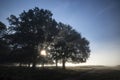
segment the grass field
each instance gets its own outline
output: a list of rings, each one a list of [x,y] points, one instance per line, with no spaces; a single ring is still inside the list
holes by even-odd
[[[35,68],[37,69],[22,67],[0,67],[0,80],[120,80],[120,69],[119,65],[118,67],[113,67],[97,66],[81,66],[79,67],[69,67],[65,70],[61,69],[61,68],[45,67],[44,69],[42,68]]]

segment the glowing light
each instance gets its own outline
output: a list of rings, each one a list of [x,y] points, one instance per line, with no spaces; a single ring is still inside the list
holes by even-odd
[[[46,50],[41,50],[41,54],[42,56],[46,56],[47,54],[46,55]]]

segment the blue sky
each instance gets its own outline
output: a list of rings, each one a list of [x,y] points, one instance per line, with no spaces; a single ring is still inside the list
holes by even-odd
[[[8,17],[12,14],[16,15],[17,16],[24,10],[26,10],[34,8],[35,6],[41,8],[47,9],[51,11],[53,14],[53,18],[54,18],[58,21],[60,21],[66,24],[69,24],[75,29],[79,32],[90,41],[91,55],[87,63],[85,64],[89,64],[108,65],[116,65],[120,64],[120,58],[119,60],[120,52],[120,10],[120,1],[118,0],[0,0],[0,21],[4,22],[7,26],[8,24],[8,23],[6,19]]]

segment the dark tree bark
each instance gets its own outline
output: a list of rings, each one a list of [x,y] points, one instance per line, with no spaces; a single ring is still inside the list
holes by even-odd
[[[56,64],[56,69],[58,66],[58,62],[57,58],[55,62]]]
[[[62,68],[65,69],[66,69],[65,64],[66,60],[65,62],[65,58],[63,58],[62,61]]]
[[[19,63],[19,67],[23,66],[22,65],[22,63]]]
[[[42,63],[42,68],[44,68],[44,63]]]
[[[32,68],[36,68],[36,61],[33,61],[32,66]]]
[[[27,66],[30,67],[30,63],[29,62]]]

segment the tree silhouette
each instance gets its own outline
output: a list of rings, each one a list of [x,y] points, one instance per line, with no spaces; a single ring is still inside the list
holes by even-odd
[[[31,56],[33,67],[35,67],[37,60],[37,56],[41,56],[38,53],[38,45],[41,45],[42,48],[40,49],[44,48],[44,47],[43,43],[47,43],[46,44],[50,42],[51,41],[53,37],[51,36],[55,35],[56,30],[57,30],[56,26],[57,24],[55,20],[53,19],[52,18],[52,13],[48,10],[40,9],[36,7],[33,9],[31,9],[26,12],[25,10],[23,13],[21,13],[19,17],[17,17],[13,15],[11,15],[8,19],[9,22],[11,26],[9,28],[9,33],[8,37],[11,42],[13,47],[18,48],[24,49],[22,48],[26,47],[30,49],[28,50],[31,50],[31,53],[28,54],[28,56],[32,55]],[[25,55],[27,53],[23,54]],[[25,51],[25,49],[23,50]]]
[[[6,32],[7,28],[6,30],[6,25],[4,23],[0,22],[0,63],[2,63],[2,64],[7,62],[7,59],[9,55],[9,50],[10,50],[7,42],[5,38]]]
[[[51,53],[53,58],[56,62],[56,67],[57,65],[58,60],[62,60],[62,66],[64,70],[65,68],[65,64],[67,61],[76,62],[86,62],[86,61],[89,56],[90,51],[89,48],[89,43],[85,38],[81,37],[81,35],[73,29],[72,28],[71,26],[63,24],[64,23],[60,23],[58,24],[59,28],[59,32],[56,39],[55,40],[55,41],[51,50]]]
[[[10,59],[11,57],[11,62],[15,63],[19,63],[21,67],[21,64],[27,64],[30,65],[31,63],[34,68],[36,65],[37,64],[42,64],[44,67],[44,64],[48,63],[52,63],[55,61],[57,67],[57,63],[60,61],[62,61],[62,66],[64,70],[65,68],[65,63],[68,62],[73,62],[77,63],[82,62],[86,62],[90,54],[89,43],[89,42],[86,38],[82,37],[80,33],[79,33],[69,25],[64,24],[60,22],[61,23],[57,23],[52,17],[53,14],[48,10],[40,9],[36,7],[34,9],[30,9],[27,11],[23,11],[17,18],[15,15],[11,15],[11,16],[7,18],[10,24],[10,25],[7,31],[6,39],[9,44],[11,50]],[[46,54],[48,55],[44,56],[39,53],[43,50],[44,50],[48,53]],[[1,27],[2,30],[5,27]],[[5,26],[2,24],[1,24],[1,25]]]

